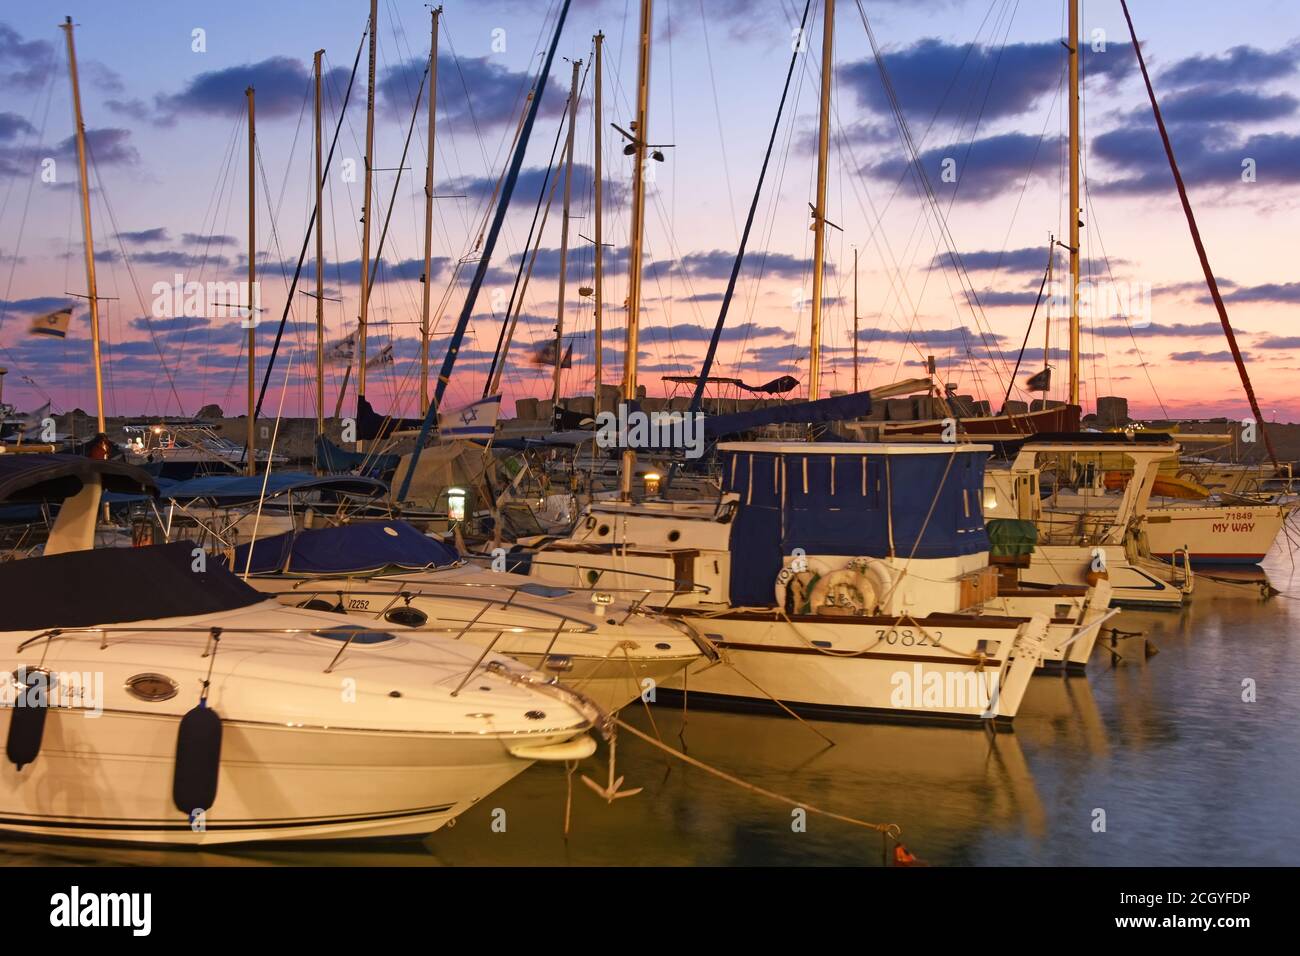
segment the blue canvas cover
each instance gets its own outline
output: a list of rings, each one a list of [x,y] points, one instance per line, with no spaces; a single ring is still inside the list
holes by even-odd
[[[266,499],[282,494],[315,489],[375,497],[386,493],[388,485],[377,479],[351,475],[316,475],[292,472],[272,472],[269,477],[261,475],[209,475],[171,483],[162,488],[162,497],[184,502],[202,499],[217,505],[228,505],[255,501],[262,497],[264,488]]]
[[[358,453],[341,448],[324,435],[318,435],[315,441],[316,454],[319,467],[327,473],[343,474],[355,472],[376,478],[392,474],[400,463],[400,456],[393,454]]]
[[[253,574],[282,572],[309,575],[351,574],[373,572],[389,568],[416,570],[449,565],[460,559],[456,549],[427,536],[409,524],[401,521],[362,522],[330,528],[299,530],[256,541],[252,546],[252,564],[248,566],[250,545],[246,544],[236,547],[233,569],[242,575],[247,567]]]
[[[870,413],[873,401],[869,392],[862,392],[806,402],[777,404],[770,407],[732,414],[707,416],[704,421],[706,438],[713,439],[752,430],[769,424],[792,423],[818,424],[842,421],[864,416]]]
[[[773,604],[773,584],[784,557],[800,547],[808,555],[938,558],[970,554],[989,550],[982,509],[985,451],[955,451],[950,454],[886,454],[856,451],[810,454],[792,445],[787,452],[730,450],[723,451],[723,490],[740,496],[731,538],[732,566],[729,600],[736,606]]]

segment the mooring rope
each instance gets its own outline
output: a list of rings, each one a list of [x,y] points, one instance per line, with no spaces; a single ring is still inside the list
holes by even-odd
[[[817,807],[750,783],[666,745],[625,722],[621,718],[615,717],[613,723],[647,743],[694,767],[745,790],[814,814],[881,833],[901,846],[901,827],[893,823],[873,823]]]

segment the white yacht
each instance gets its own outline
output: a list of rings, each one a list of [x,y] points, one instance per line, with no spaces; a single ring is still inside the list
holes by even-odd
[[[1020,584],[1030,588],[1068,585],[1085,586],[1103,577],[1110,583],[1113,603],[1125,606],[1180,607],[1192,592],[1195,578],[1186,549],[1176,551],[1173,565],[1153,559],[1139,531],[1161,463],[1177,453],[1177,445],[1166,435],[1145,435],[1139,440],[1115,434],[1083,434],[1025,442],[1008,468],[990,468],[986,474],[986,518],[1029,522],[1038,530],[1032,552],[1016,563]],[[1101,454],[1122,457],[1134,476],[1110,501],[1111,508],[1082,507],[1066,486],[1096,462]],[[1052,491],[1045,499],[1041,486],[1043,473],[1050,475]]]
[[[294,532],[240,546],[234,553],[233,569],[259,590],[276,595],[282,603],[338,612],[400,630],[436,622],[474,653],[503,653],[582,692],[605,711],[616,711],[714,652],[688,623],[654,614],[647,604],[648,590],[644,584],[627,588],[547,585],[506,571],[503,554],[495,571],[467,563],[453,548],[400,521],[387,520]]]
[[[0,626],[0,733],[6,738],[6,759],[0,767],[0,830],[93,840],[189,844],[416,835],[434,831],[538,760],[575,760],[595,751],[588,731],[605,719],[588,699],[500,655],[446,637],[445,628],[370,628],[329,613],[282,607],[185,543],[133,549],[86,550],[103,486],[150,488],[149,476],[124,464],[53,455],[0,461],[0,500],[41,500],[68,495],[43,557],[0,563],[0,592],[11,598]]]
[[[990,565],[982,511],[985,445],[739,442],[720,444],[724,481],[719,503],[593,501],[571,535],[532,548],[529,574],[561,585],[593,580],[599,586],[629,586],[648,577],[677,583],[659,595],[665,612],[690,623],[718,647],[723,660],[694,666],[668,686],[733,704],[782,704],[804,713],[851,717],[1012,718],[1029,677],[1050,656],[1063,662],[1081,641],[1089,649],[1109,611],[1109,586],[1051,589],[999,599],[999,571]]]

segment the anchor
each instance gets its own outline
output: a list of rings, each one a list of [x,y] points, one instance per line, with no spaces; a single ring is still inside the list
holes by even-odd
[[[591,789],[606,800],[608,804],[612,804],[616,799],[633,796],[641,792],[645,788],[639,787],[627,790],[620,789],[625,779],[622,775],[615,778],[616,766],[616,756],[617,738],[615,730],[611,728],[609,745],[610,749],[608,777],[608,785],[603,787],[585,774],[581,775],[581,780]]]

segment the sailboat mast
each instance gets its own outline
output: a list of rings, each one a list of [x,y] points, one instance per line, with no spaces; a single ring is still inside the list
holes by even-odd
[[[854,252],[854,278],[853,287],[854,291],[853,308],[853,391],[855,395],[859,390],[859,337],[858,286],[858,264],[859,252],[855,247]]]
[[[324,327],[323,304],[323,225],[322,198],[323,184],[321,79],[323,50],[317,50],[314,55],[314,79],[315,185],[315,209],[316,288],[315,301],[316,338],[316,400],[317,434],[324,434]]]
[[[248,333],[247,350],[248,354],[247,383],[248,396],[247,415],[246,469],[249,476],[257,473],[256,457],[255,409],[256,393],[256,335],[257,315],[255,309],[256,297],[256,178],[255,89],[251,86],[246,89],[248,115],[249,177],[248,186],[249,214],[248,237]]]
[[[593,38],[595,71],[593,101],[594,158],[594,377],[595,404],[594,411],[597,415],[601,410],[601,393],[603,378],[603,190],[602,174],[602,56],[604,33],[599,31]]]
[[[828,169],[828,157],[833,44],[834,0],[825,0],[819,121],[816,200],[813,212],[814,250],[808,396],[810,402],[820,397],[822,303],[824,278],[825,222]]]
[[[106,431],[98,303],[93,244],[91,212],[89,197],[85,134],[79,90],[79,83],[74,44],[72,18],[68,16],[64,24],[69,62],[73,104],[74,122],[79,168],[83,237],[96,393],[98,433],[102,434]]]
[[[437,61],[439,23],[442,10],[440,6],[432,10],[430,57],[430,75],[428,113],[428,139],[425,191],[426,197],[425,210],[424,261],[421,325],[420,391],[422,415],[427,412],[429,401],[428,382],[429,366],[431,273],[432,251],[432,228],[436,111]]]
[[[579,75],[581,60],[575,60],[572,65],[572,73],[569,103],[568,128],[565,149],[565,176],[560,249],[554,371],[552,396],[553,408],[558,409],[561,388],[566,277],[571,201],[572,175]]]
[[[1080,226],[1082,210],[1080,200],[1080,137],[1079,0],[1070,0],[1068,38],[1069,62],[1069,201],[1070,212],[1069,232],[1070,303],[1069,336],[1069,405],[1080,405],[1080,327],[1079,304],[1080,262]]]
[[[366,361],[367,327],[370,287],[370,252],[374,134],[375,90],[377,48],[377,0],[370,0],[369,35],[368,83],[364,183],[364,194],[362,206],[362,241],[358,344],[358,397],[364,397],[366,389]]]
[[[636,122],[632,128],[634,153],[633,200],[629,265],[629,278],[622,401],[631,402],[637,399],[637,363],[639,343],[639,312],[641,293],[645,195],[645,166],[648,135],[648,104],[652,18],[652,0],[641,0]],[[630,447],[623,450],[620,478],[620,498],[625,501],[631,500],[632,485],[636,462],[636,451]]]

